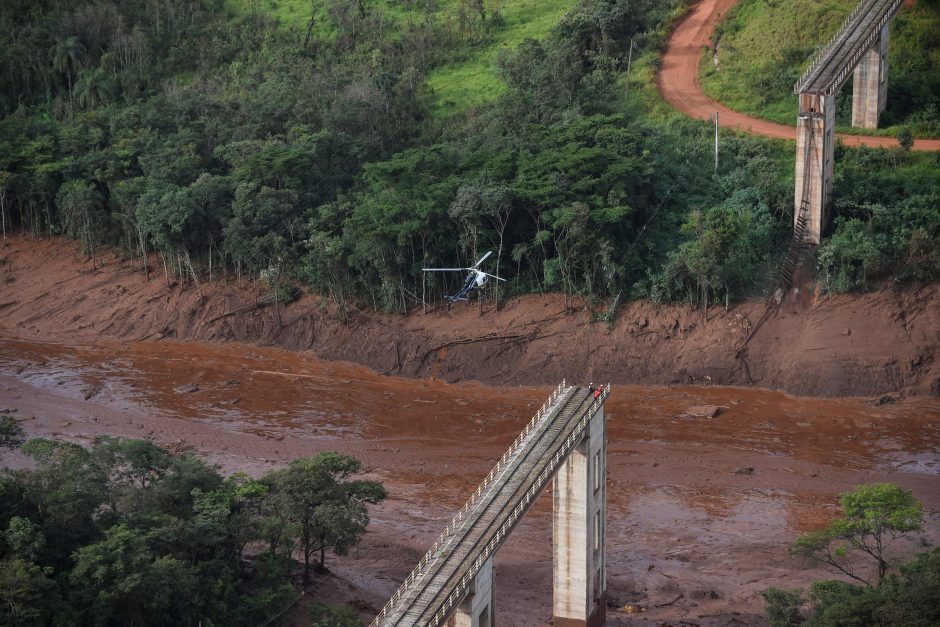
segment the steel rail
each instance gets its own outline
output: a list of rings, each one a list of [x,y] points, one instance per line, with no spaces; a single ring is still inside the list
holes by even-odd
[[[861,58],[880,36],[881,29],[891,20],[903,4],[903,0],[861,0],[852,12],[845,18],[840,27],[825,46],[818,51],[808,67],[794,86],[794,93],[824,93],[831,96],[838,92]],[[874,9],[880,6],[881,15],[866,25],[865,20]],[[814,85],[820,78],[825,76],[827,71],[834,71],[834,75],[821,85]],[[863,26],[868,32],[861,41],[853,38]],[[838,58],[847,45],[852,46],[851,54],[845,58]],[[828,66],[838,59],[839,65],[833,69]]]
[[[857,48],[847,62],[843,63],[842,67],[836,77],[829,85],[826,91],[829,96],[835,95],[847,80],[849,75],[852,73],[864,54],[868,51],[878,38],[883,28],[893,17],[902,4],[904,0],[894,0],[891,7],[880,19],[877,25],[868,35],[861,46]]]
[[[581,440],[588,421],[603,401],[601,398],[593,399],[587,394],[573,409],[557,435],[563,435],[573,420],[574,426],[570,434],[559,442],[556,435],[549,450],[543,453],[537,464],[531,471],[540,470],[534,482],[528,483],[524,481],[514,488],[505,505],[516,504],[508,512],[503,508],[494,520],[489,523],[461,560],[461,567],[450,574],[441,589],[441,593],[449,591],[443,600],[438,593],[434,601],[419,617],[417,624],[436,627],[446,621],[457,604],[466,596],[473,581],[485,562],[492,556],[505,538],[534,503],[538,495],[542,492],[570,451]],[[429,619],[425,618],[431,610],[435,610]],[[524,489],[522,496],[517,499],[517,494]],[[589,407],[582,412],[585,403]],[[454,578],[460,576],[455,584]],[[479,545],[486,539],[486,544]],[[472,559],[468,566],[467,559]]]
[[[872,0],[861,0],[852,12],[843,21],[839,28],[825,45],[818,50],[811,63],[794,86],[794,93],[801,93],[801,87],[815,70],[832,56],[832,48],[838,38],[845,33],[850,22],[854,21],[865,6],[871,4]]]
[[[567,388],[565,380],[553,391],[548,400],[544,403],[483,480],[461,509],[451,520],[448,525],[424,555],[417,565],[406,578],[380,612],[371,625],[376,627],[384,620],[401,598],[410,588],[413,582],[422,575],[424,570],[454,538],[454,533],[469,512],[505,466],[509,459],[513,457],[526,437],[552,413],[552,407]]]
[[[428,578],[420,584],[421,588],[412,595],[412,604],[419,602],[424,594],[429,591],[436,578],[442,573],[447,564],[448,559],[452,557],[462,541],[471,536],[475,526],[489,510],[501,494],[498,488],[487,493],[485,498],[480,501],[481,507],[475,509],[473,518],[466,521],[461,529],[462,533],[456,534],[454,538],[456,545],[448,551],[446,547],[442,548],[440,569],[428,574]],[[502,485],[506,485],[525,464],[538,448],[536,443],[531,446],[522,449],[523,456],[513,464],[506,467],[507,471],[512,471]],[[566,411],[570,402],[575,399],[576,388],[572,388],[572,393],[565,397],[562,405],[557,410],[559,416]],[[411,607],[401,609],[401,616],[395,618],[389,625],[397,625],[406,618]],[[452,579],[452,572],[434,593],[435,597]],[[552,424],[546,424],[546,430],[539,434],[539,442],[545,437]],[[469,555],[478,543],[479,537],[464,555]],[[405,624],[414,626],[418,621],[413,621]],[[455,568],[455,572],[460,567],[459,563]]]
[[[609,385],[597,399],[579,393],[581,388],[572,388],[569,395],[563,382],[555,391],[498,462],[372,623],[372,627],[400,625],[438,625],[444,622],[467,593],[480,569],[531,506],[572,450],[583,438],[588,422],[602,406],[609,393]],[[532,441],[525,440],[535,429],[539,429]]]

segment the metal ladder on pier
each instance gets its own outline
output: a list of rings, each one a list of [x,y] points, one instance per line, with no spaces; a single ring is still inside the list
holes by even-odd
[[[810,124],[809,131],[804,151],[804,162],[805,166],[802,195],[791,238],[785,259],[773,291],[766,304],[763,313],[735,354],[737,358],[741,357],[748,344],[760,328],[780,307],[786,294],[792,286],[795,273],[804,253],[810,246],[805,239],[809,218],[810,171],[811,171],[810,155],[815,138],[814,125]]]

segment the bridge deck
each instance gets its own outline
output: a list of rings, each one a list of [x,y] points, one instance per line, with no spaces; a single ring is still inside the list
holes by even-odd
[[[603,404],[608,390],[596,400],[587,388],[565,387],[563,382],[524,430],[406,580],[372,624],[376,627],[438,625],[443,623],[466,595],[474,577],[542,492],[568,454],[580,441],[589,420]]]
[[[834,95],[849,77],[862,56],[876,41],[883,26],[890,20],[903,4],[903,0],[861,0],[826,47],[819,52],[808,69],[794,87],[794,93],[806,93]]]

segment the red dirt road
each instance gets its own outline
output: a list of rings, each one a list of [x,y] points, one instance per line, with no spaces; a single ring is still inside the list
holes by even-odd
[[[681,20],[671,36],[657,79],[657,86],[664,99],[678,110],[693,118],[710,119],[717,110],[720,126],[773,138],[791,140],[795,139],[795,127],[780,124],[748,116],[730,109],[706,96],[701,90],[698,73],[698,64],[702,48],[708,44],[713,31],[720,20],[738,0],[702,0],[691,7],[690,13]],[[839,133],[839,137],[845,145],[855,147],[866,145],[870,147],[897,147],[897,140],[892,137],[849,135]],[[913,150],[926,151],[940,151],[940,139],[917,139]],[[796,102],[794,97],[794,120],[796,116]]]

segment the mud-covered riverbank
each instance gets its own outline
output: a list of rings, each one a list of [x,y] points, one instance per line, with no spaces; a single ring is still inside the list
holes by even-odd
[[[501,388],[382,376],[360,366],[320,360],[300,353],[237,344],[211,345],[165,341],[42,342],[8,338],[0,340],[0,410],[13,412],[28,433],[86,442],[100,434],[150,438],[175,450],[190,448],[231,472],[242,470],[255,474],[322,450],[338,450],[361,458],[370,476],[386,484],[391,498],[373,510],[371,529],[352,556],[327,560],[336,578],[324,581],[314,592],[333,602],[354,603],[367,617],[381,606],[548,394],[551,387]],[[894,481],[911,490],[926,505],[928,540],[940,542],[940,405],[932,398],[916,398],[884,403],[869,400],[796,398],[777,392],[741,388],[615,386],[609,402],[608,576],[611,599],[647,608],[641,615],[612,614],[608,624],[641,625],[688,620],[700,625],[763,624],[759,591],[771,585],[789,589],[829,575],[789,557],[786,549],[798,534],[814,529],[837,514],[837,495],[863,482]],[[543,625],[551,613],[550,495],[540,501],[496,556],[497,612],[503,625]],[[719,413],[711,418],[695,415],[697,406],[719,406]],[[18,455],[4,454],[0,465],[25,463]]]
[[[765,324],[749,345],[744,360],[736,358],[737,349],[763,310],[763,303],[751,302],[703,312],[692,307],[633,302],[620,306],[613,326],[593,321],[587,307],[567,314],[560,295],[530,296],[510,300],[500,312],[465,305],[394,317],[356,311],[341,319],[330,306],[309,295],[275,313],[271,307],[255,308],[258,293],[248,282],[167,283],[161,265],[154,266],[148,281],[137,262],[121,261],[109,254],[99,257],[97,267],[76,252],[74,243],[57,239],[32,239],[18,236],[0,251],[5,263],[0,269],[0,332],[12,336],[73,341],[165,339],[206,342],[239,342],[312,352],[324,359],[352,361],[388,374],[455,381],[469,379],[497,385],[554,385],[563,377],[628,384],[700,384],[747,385],[813,396],[877,396],[886,395],[940,396],[940,288],[938,284],[827,298],[805,291],[791,295],[779,313]]]

